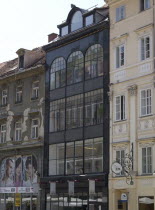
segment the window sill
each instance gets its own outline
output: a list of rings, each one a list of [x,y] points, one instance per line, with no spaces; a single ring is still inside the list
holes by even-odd
[[[126,119],[122,119],[124,120],[118,120],[116,121],[115,119],[114,123],[116,123],[114,124],[124,122],[128,120]]]
[[[139,116],[139,118],[145,118],[153,116],[153,114],[147,114],[149,115]]]
[[[18,103],[16,100],[15,104],[17,104],[15,105],[22,104],[22,101],[18,101]]]
[[[147,8],[143,10],[140,10],[139,14],[140,13],[144,12],[150,9],[152,8],[150,7],[151,8]]]
[[[142,174],[138,176],[153,176],[153,173],[145,173],[147,174]]]
[[[38,100],[40,98],[38,97],[33,97],[35,98],[31,98],[31,101]]]
[[[127,18],[123,18],[119,20],[114,23],[118,23],[126,19]]]

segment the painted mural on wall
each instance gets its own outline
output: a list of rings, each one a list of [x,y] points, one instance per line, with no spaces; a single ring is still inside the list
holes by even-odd
[[[36,173],[37,169],[37,163],[36,158],[32,155],[28,155],[30,156],[22,156],[10,157],[3,159],[2,163],[1,161],[0,176],[0,186],[3,187],[32,187],[32,183],[37,183],[37,177]]]

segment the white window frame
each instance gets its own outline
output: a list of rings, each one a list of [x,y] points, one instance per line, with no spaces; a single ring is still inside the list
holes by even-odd
[[[34,83],[33,81],[32,88],[32,99],[38,99],[39,97],[39,81],[35,81]],[[36,84],[37,84],[37,85],[36,86]]]
[[[21,128],[22,124],[21,126],[21,121],[17,121],[15,124],[15,141],[21,141],[22,139],[22,126]],[[16,125],[20,124],[20,126],[18,126]]]
[[[31,130],[31,138],[33,139],[37,139],[39,136],[39,121],[36,117],[36,119],[32,119]],[[37,121],[37,125],[34,124],[34,121]],[[34,131],[34,137],[33,134],[33,129]]]
[[[6,124],[2,124],[0,127],[1,130],[0,131],[1,132],[0,135],[0,141],[1,143],[5,143],[6,141]],[[5,129],[4,130],[4,128],[5,128]]]
[[[16,103],[18,103],[22,102],[22,95],[23,91],[22,86],[17,86],[16,89]],[[21,88],[21,90],[18,90],[18,88]]]
[[[3,89],[2,92],[2,106],[7,105],[7,97],[8,93],[7,89]],[[6,92],[6,93],[5,94],[5,92]]]
[[[149,147],[142,147],[141,154],[142,154],[141,158],[142,164],[142,174],[152,174],[153,170],[153,149],[150,145]],[[143,149],[146,149],[146,170],[144,173],[143,168]],[[149,159],[148,152],[148,148],[151,148],[151,162],[150,166],[151,164],[150,168],[151,166],[151,170],[149,173],[148,168],[149,168],[148,165],[149,167],[148,162],[148,157]]]
[[[125,19],[126,15],[126,9],[125,5],[121,5],[121,6],[116,8],[116,22],[118,22],[124,19]]]
[[[151,6],[151,1],[149,0],[140,0],[140,4],[144,3],[143,4],[144,9],[140,9],[143,11],[144,11],[150,8]],[[147,1],[149,6],[147,7],[146,8],[146,3]],[[143,1],[143,2],[142,3],[142,1]]]
[[[140,92],[140,115],[141,117],[151,115],[152,113],[152,94],[153,92],[151,88],[146,88],[148,89],[142,89]],[[145,91],[145,96],[147,94],[147,90],[148,92],[150,90],[151,95],[150,95],[150,99],[148,99],[149,97],[146,96],[145,99],[145,110],[146,108],[145,112],[146,111],[144,115],[142,112],[142,91]],[[148,112],[149,109],[148,108],[150,105],[150,112]],[[148,103],[150,104],[147,104]]]
[[[116,46],[115,53],[115,63],[116,69],[123,67],[125,64],[125,45],[123,42],[123,44]],[[121,51],[123,47],[124,51],[123,49],[123,55],[124,59],[122,59],[122,52]],[[122,63],[123,60],[123,65]]]
[[[115,109],[115,121],[121,121],[126,120],[126,97],[123,93],[122,95],[119,95],[115,96],[115,105],[114,103]],[[116,103],[118,96],[120,101],[119,108],[119,117],[117,120],[117,106],[116,108],[117,104]],[[123,97],[123,108],[122,107],[121,101],[121,97]],[[121,117],[122,112],[120,111],[123,109],[123,117]]]
[[[144,61],[151,58],[151,44],[152,46],[151,41],[151,36],[150,35],[147,35],[140,37],[140,57],[139,55],[140,61]],[[149,50],[146,49],[146,44],[147,46],[146,41],[148,37],[149,39]],[[144,46],[142,46],[142,40],[144,40]],[[149,52],[149,56],[147,55]]]

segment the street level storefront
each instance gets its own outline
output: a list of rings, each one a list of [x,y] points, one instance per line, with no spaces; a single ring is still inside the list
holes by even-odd
[[[68,177],[68,180],[67,179],[63,181],[62,182],[62,178],[56,179],[60,181],[55,181],[51,182],[51,186],[50,189],[46,189],[46,210],[61,210],[65,209],[80,210],[99,210],[107,208],[107,204],[108,196],[105,185],[106,183],[106,179],[105,175],[100,176],[96,176],[92,175],[93,176],[86,176],[78,177],[76,176],[72,177]]]
[[[33,155],[18,155],[14,156],[10,156],[5,158],[1,161],[0,170],[0,209],[3,210],[13,210],[20,209],[25,210],[33,210],[37,209],[37,194],[34,193],[34,189],[33,188],[34,184],[37,184],[37,177],[36,173],[37,169],[37,161],[35,156]]]

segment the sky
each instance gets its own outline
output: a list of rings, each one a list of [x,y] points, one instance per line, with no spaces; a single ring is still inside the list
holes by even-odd
[[[96,5],[99,7],[105,5],[104,0],[1,0],[0,5],[0,63],[13,59],[17,57],[16,51],[20,48],[31,49],[47,44],[48,39],[47,35],[51,33],[58,33],[57,25],[61,24],[66,19],[68,14],[71,9],[71,3],[79,7],[84,9],[88,9]]]

